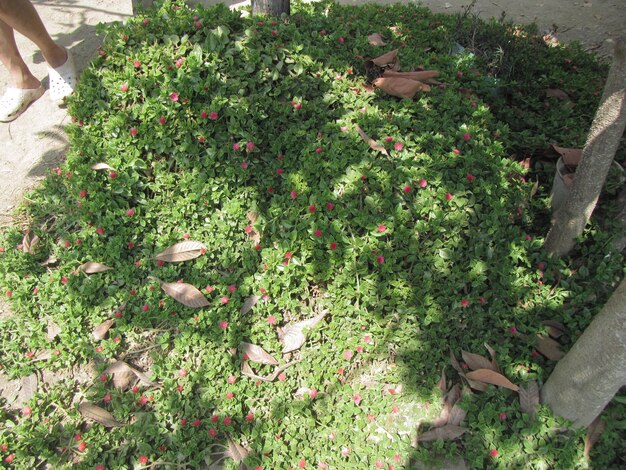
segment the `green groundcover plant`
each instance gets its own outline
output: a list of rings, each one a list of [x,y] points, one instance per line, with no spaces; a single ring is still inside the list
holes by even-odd
[[[606,73],[606,66],[576,47],[548,47],[530,28],[478,21],[469,15],[441,16],[414,5],[346,7],[330,3],[292,4],[292,16],[275,19],[245,16],[222,5],[207,10],[167,1],[125,23],[103,26],[104,44],[70,100],[69,150],[66,161],[50,173],[24,206],[22,226],[6,229],[0,237],[0,289],[15,313],[0,320],[1,369],[5,377],[39,383],[24,407],[3,399],[0,438],[3,465],[19,468],[202,468],[431,468],[462,457],[470,468],[616,468],[624,464],[623,400],[619,396],[604,415],[605,429],[587,461],[583,432],[570,430],[545,407],[521,403],[515,387],[545,381],[554,364],[555,347],[567,350],[605,301],[624,272],[622,255],[611,248],[620,228],[613,224],[615,190],[607,192],[576,254],[564,261],[547,259],[540,247],[548,227],[550,183],[554,167],[542,151],[553,143],[566,147],[582,146]],[[399,99],[374,88],[367,60],[397,49],[402,70],[438,70],[437,82],[413,99]],[[496,353],[495,370],[512,385],[469,386],[463,369],[473,369],[470,353],[485,355],[485,343]],[[460,435],[432,441],[423,436],[439,420],[452,384],[462,393],[455,409]],[[66,372],[72,368],[90,371],[86,381]],[[381,34],[384,44],[374,45],[373,33]],[[450,354],[463,359],[454,370]],[[530,168],[522,160],[536,155]]]

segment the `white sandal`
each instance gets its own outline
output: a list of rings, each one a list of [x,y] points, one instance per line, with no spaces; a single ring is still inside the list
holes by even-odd
[[[10,122],[14,120],[24,112],[31,103],[35,101],[44,94],[45,90],[42,84],[37,89],[23,89],[8,87],[5,93],[0,99],[0,122]]]
[[[67,59],[65,63],[55,68],[48,67],[49,79],[50,99],[57,104],[62,104],[64,98],[70,95],[73,91],[78,81],[78,74],[75,67],[73,58],[68,49],[67,52]]]

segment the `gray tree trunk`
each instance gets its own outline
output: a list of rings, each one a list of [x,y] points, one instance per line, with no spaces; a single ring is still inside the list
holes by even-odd
[[[584,147],[580,164],[577,169],[568,200],[553,215],[551,226],[544,244],[545,251],[551,255],[564,256],[574,247],[576,237],[581,235],[594,209],[626,126],[626,40],[622,37],[617,40],[613,61],[601,100]]]
[[[595,317],[571,349],[558,363],[541,390],[542,403],[549,405],[554,413],[571,421],[578,427],[586,427],[597,417],[622,386],[626,385],[626,278],[624,278],[601,311]]]
[[[290,14],[290,0],[251,0],[252,14],[261,14],[278,17],[283,13]]]

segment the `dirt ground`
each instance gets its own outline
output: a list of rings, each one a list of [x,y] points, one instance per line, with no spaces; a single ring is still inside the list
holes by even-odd
[[[0,227],[17,223],[13,213],[28,190],[36,185],[49,169],[60,164],[69,146],[63,127],[68,123],[67,111],[50,103],[47,92],[13,123],[0,125]],[[608,57],[612,49],[611,40],[626,32],[626,9],[623,0],[500,0],[496,1],[477,0],[473,10],[483,18],[500,17],[504,12],[507,19],[519,23],[536,22],[542,32],[556,28],[558,39],[564,42],[578,40],[589,50]],[[132,15],[134,4],[151,2],[149,0],[32,0],[54,40],[71,51],[80,70],[86,67],[94,56],[101,39],[96,34],[96,24],[122,21]],[[35,75],[47,85],[47,70],[41,54],[31,42],[17,33],[16,39],[23,57]],[[438,13],[451,13],[462,11],[471,0],[422,0],[420,3]],[[0,373],[0,394],[18,401],[18,392],[23,386],[19,381],[8,381]],[[0,66],[0,94],[10,81],[6,70]],[[0,299],[0,318],[11,314],[6,304]],[[232,7],[244,6],[248,2],[226,1]],[[346,4],[362,4],[363,0],[340,0]],[[393,3],[397,0],[380,0],[380,4]],[[215,0],[201,0],[206,4],[215,3]]]

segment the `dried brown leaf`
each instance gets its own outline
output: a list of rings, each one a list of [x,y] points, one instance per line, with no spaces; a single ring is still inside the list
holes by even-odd
[[[310,319],[286,326],[278,331],[279,340],[283,346],[282,353],[287,353],[299,349],[304,344],[305,340],[304,330],[312,328],[318,324],[324,317],[329,310],[323,310],[321,313]]]
[[[54,265],[58,263],[58,259],[54,255],[50,255],[50,256],[41,262],[39,264],[44,267],[50,266]]]
[[[100,263],[96,262],[86,262],[74,270],[73,274],[78,274],[79,272],[83,272],[86,274],[91,274],[104,272],[112,269],[112,268]]]
[[[462,355],[463,359],[471,370],[486,369],[492,370],[498,372],[491,362],[491,361],[484,357],[477,354],[467,352],[462,350]]]
[[[585,438],[584,445],[584,456],[586,460],[589,460],[590,454],[592,448],[598,441],[605,428],[605,424],[600,415],[587,427],[587,434]]]
[[[467,430],[457,425],[451,425],[449,424],[444,426],[429,430],[429,431],[417,437],[417,442],[428,442],[438,440],[453,440],[458,438],[462,436]]]
[[[447,380],[444,369],[442,369],[440,379],[438,383],[438,387],[441,391],[444,395],[447,391]]]
[[[533,198],[536,194],[538,192],[539,184],[539,180],[537,179],[533,184],[530,194],[530,198]]]
[[[17,403],[21,405],[25,404],[32,399],[37,391],[38,387],[38,376],[34,373],[29,375],[22,378],[20,383],[21,387],[17,399]]]
[[[241,308],[241,314],[243,315],[249,312],[259,300],[259,297],[255,295],[250,295],[252,296],[247,297],[243,304]]]
[[[537,339],[535,345],[536,349],[548,359],[557,361],[561,359],[564,355],[560,348],[560,344],[551,338],[547,336],[543,335],[537,335]]]
[[[514,391],[518,391],[519,387],[511,382],[505,377],[501,374],[492,370],[488,369],[480,369],[467,373],[466,376],[468,379],[489,384],[491,384],[510,389]]]
[[[390,70],[386,70],[383,74],[383,77],[388,78],[403,78],[420,81],[424,81],[433,79],[439,77],[439,71],[423,71],[403,72],[399,72]]]
[[[362,129],[359,125],[356,125],[356,129],[362,139],[367,143],[370,148],[374,150],[382,153],[385,155],[389,156],[387,151],[384,146],[383,146],[373,139],[368,136]]]
[[[473,389],[481,392],[487,390],[488,386],[488,384],[479,381],[473,380],[471,380],[466,377],[465,377],[470,387]]]
[[[461,422],[466,418],[467,412],[457,404],[455,404],[450,412],[450,415],[448,421],[448,425],[453,425],[460,426]]]
[[[61,332],[61,328],[55,323],[51,320],[48,320],[47,327],[47,333],[46,337],[47,341],[53,341],[59,334]]]
[[[485,343],[484,344],[485,348],[487,349],[490,355],[491,359],[491,363],[493,367],[496,372],[501,372],[496,359],[496,352],[489,344]]]
[[[39,243],[40,239],[35,233],[30,230],[26,230],[22,240],[22,250],[24,253],[35,254],[36,248]]]
[[[93,337],[97,340],[101,340],[105,338],[109,330],[113,325],[115,323],[115,319],[107,319],[96,327],[93,331]]]
[[[548,332],[551,337],[555,339],[560,338],[563,334],[567,333],[567,328],[561,323],[557,321],[553,320],[546,320],[541,322],[548,327]]]
[[[465,377],[465,373],[460,364],[451,349],[450,351],[450,360],[452,367],[458,372],[461,377]]]
[[[383,78],[381,77],[376,79],[371,83],[392,96],[403,98],[412,99],[418,91],[429,91],[431,87],[421,82],[404,78]]]
[[[379,67],[386,68],[390,68],[395,69],[399,64],[398,57],[397,59],[398,53],[398,49],[391,51],[375,58],[371,60],[373,63]]]
[[[551,145],[551,148],[561,156],[563,160],[563,163],[567,166],[576,166],[579,164],[582,157],[582,149],[569,148],[565,148],[555,145]]]
[[[156,384],[151,381],[147,375],[123,361],[116,361],[107,367],[107,369],[103,372],[106,374],[111,374],[114,386],[117,388],[124,389],[129,385],[130,379],[134,376],[147,386],[153,386]]]
[[[152,276],[148,276],[149,279],[158,281],[164,292],[175,300],[184,305],[191,308],[199,308],[208,306],[209,302],[202,293],[202,292],[192,285],[185,283],[168,283]]]
[[[539,406],[540,397],[538,384],[534,381],[529,381],[525,387],[521,385],[518,391],[520,399],[520,407],[522,411],[533,416],[536,412],[538,404]]]
[[[90,419],[102,424],[106,427],[119,427],[124,425],[115,419],[112,414],[100,407],[88,402],[82,402],[79,406],[79,411],[84,418]]]
[[[567,93],[562,90],[558,89],[546,89],[545,92],[546,97],[553,97],[558,99],[561,100],[569,101],[571,99],[570,98]]]
[[[248,219],[251,224],[255,224],[256,223],[258,219],[258,215],[256,212],[252,211],[248,211],[246,215]]]
[[[227,449],[226,455],[232,459],[237,463],[242,462],[246,458],[249,453],[249,451],[239,444],[232,440],[230,436],[227,435],[228,451]]]
[[[180,262],[194,259],[202,255],[206,251],[206,247],[202,243],[197,241],[187,240],[171,246],[162,252],[156,255],[155,258],[160,261],[171,262]]]
[[[91,167],[92,170],[97,170],[95,171],[102,170],[114,170],[114,168],[103,162],[100,162],[93,164]]]
[[[241,342],[240,347],[241,351],[246,354],[251,361],[256,362],[263,364],[270,365],[278,365],[278,361],[261,347],[260,346],[245,342]]]
[[[370,45],[375,46],[384,46],[387,44],[379,33],[373,33],[368,36],[368,41]]]

